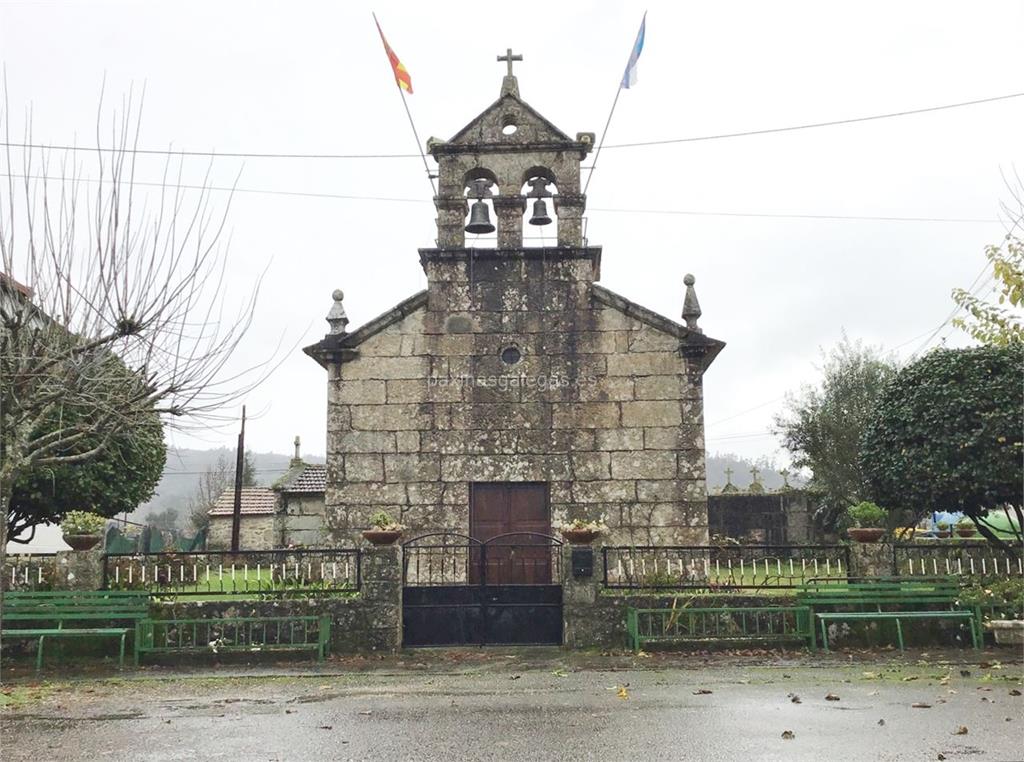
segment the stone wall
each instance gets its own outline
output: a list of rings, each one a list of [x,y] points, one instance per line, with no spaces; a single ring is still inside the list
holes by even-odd
[[[357,355],[331,365],[328,400],[328,456],[327,523],[336,544],[356,543],[374,511],[386,510],[415,533],[446,529],[467,533],[470,482],[532,481],[549,483],[553,525],[576,518],[605,520],[616,543],[678,544],[708,541],[700,361],[680,356],[680,337],[627,313],[592,282],[596,266],[591,250],[527,249],[509,256],[474,257],[463,250],[448,258],[425,258],[429,287],[425,303],[354,346]],[[502,361],[502,350],[512,347],[522,355],[514,365]]]
[[[358,595],[349,597],[331,596],[290,599],[270,598],[263,600],[190,600],[184,595],[173,601],[159,601],[151,606],[155,618],[212,618],[242,616],[311,616],[325,614],[332,616],[332,652],[347,653],[370,651],[396,651],[401,645],[401,575],[400,550],[397,546],[368,548],[363,551],[362,586]]]
[[[239,550],[266,550],[280,547],[280,530],[278,518],[274,514],[243,515],[240,521]],[[231,548],[232,528],[232,516],[215,515],[210,517],[210,525],[207,541],[207,547],[212,550],[222,550]]]
[[[280,539],[280,547],[286,547],[291,545],[311,547],[320,547],[326,544],[327,534],[325,526],[325,507],[323,494],[302,493],[298,494],[285,494],[281,496],[281,513],[279,517]]]

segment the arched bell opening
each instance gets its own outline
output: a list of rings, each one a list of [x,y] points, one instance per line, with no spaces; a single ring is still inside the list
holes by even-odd
[[[553,198],[558,192],[553,173],[545,167],[533,167],[524,174],[523,185],[520,191],[527,201],[524,217],[524,244],[528,246],[543,246],[552,245],[558,240],[557,229],[557,215],[555,211]]]
[[[494,234],[496,230],[495,222],[496,216],[492,198],[498,195],[499,190],[496,178],[492,172],[483,168],[478,168],[466,173],[464,194],[469,202],[469,214],[466,222],[465,231],[474,243],[488,241],[496,241]]]

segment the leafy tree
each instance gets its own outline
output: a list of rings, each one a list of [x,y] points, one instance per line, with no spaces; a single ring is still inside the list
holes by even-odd
[[[95,462],[119,442],[144,452],[147,447],[131,441],[150,424],[154,411],[167,426],[195,425],[218,417],[271,372],[270,360],[239,370],[232,360],[251,322],[258,290],[243,286],[246,295],[240,303],[228,298],[224,242],[219,242],[226,215],[217,211],[208,186],[192,189],[174,183],[176,160],[170,158],[159,187],[150,189],[137,184],[134,148],[140,138],[134,100],[128,96],[122,114],[114,114],[112,131],[98,128],[106,120],[101,106],[96,135],[104,135],[93,174],[100,182],[89,185],[80,166],[64,172],[35,171],[41,167],[67,167],[67,160],[32,142],[30,127],[23,131],[26,149],[0,154],[6,180],[4,200],[0,208],[0,562],[4,557],[14,485],[43,474]],[[133,372],[111,384],[104,358],[117,355]],[[5,92],[0,107],[0,128],[9,134],[11,127]]]
[[[160,416],[153,410],[145,417],[139,416],[138,425],[130,431],[121,431],[110,437],[94,458],[79,463],[61,458],[67,452],[62,448],[53,449],[56,460],[48,465],[37,465],[25,471],[14,481],[6,525],[8,538],[13,542],[30,543],[38,524],[58,524],[67,512],[73,510],[89,511],[109,518],[119,513],[133,511],[152,496],[164,468],[166,452]],[[36,438],[43,438],[75,426],[81,418],[91,414],[91,404],[80,405],[71,398],[54,407],[50,414],[36,427]],[[110,387],[118,389],[133,381],[133,376],[120,360],[105,352],[98,362]],[[74,445],[80,447],[97,446],[106,437],[99,430]]]
[[[953,300],[969,314],[969,318],[956,318],[953,322],[980,343],[999,346],[1024,342],[1024,322],[1021,317],[1021,311],[1024,307],[1024,240],[1013,234],[1008,234],[1002,246],[990,246],[985,250],[992,267],[992,277],[997,285],[998,297],[994,305],[962,288],[953,291]]]
[[[861,437],[881,390],[895,372],[894,361],[882,356],[879,349],[865,346],[860,342],[852,342],[844,335],[839,344],[824,356],[823,377],[819,387],[804,386],[798,394],[788,396],[786,412],[776,418],[777,430],[797,467],[807,469],[812,473],[807,488],[822,494],[817,517],[825,529],[834,529],[845,516],[847,508],[869,497],[859,458]]]
[[[242,482],[242,487],[255,487],[259,486],[257,476],[257,469],[254,455],[250,450],[246,450],[243,457]]]
[[[913,512],[918,518],[934,510],[961,511],[975,519],[982,534],[991,540],[995,539],[982,519],[988,510],[1006,504],[1014,505],[1019,525],[1024,492],[1021,481],[1022,425],[1024,418],[1024,346],[1018,343],[1002,347],[989,346],[964,349],[937,349],[902,369],[880,395],[875,413],[865,430],[861,451],[861,468],[877,503]]]
[[[986,255],[992,266],[992,275],[998,295],[994,304],[987,301],[965,289],[954,289],[953,298],[957,305],[968,313],[969,317],[955,319],[953,323],[964,330],[979,343],[1000,346],[1024,342],[1024,321],[1021,314],[1024,309],[1024,193],[1024,181],[1017,175],[1016,184],[1006,181],[1012,201],[1002,203],[1002,210],[1008,222],[1008,232],[1001,245],[987,246]]]

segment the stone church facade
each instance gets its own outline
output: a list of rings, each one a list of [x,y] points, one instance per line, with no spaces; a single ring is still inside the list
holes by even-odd
[[[326,368],[328,386],[326,520],[329,534],[337,544],[359,543],[372,515],[382,509],[407,527],[406,538],[429,532],[454,532],[483,540],[503,532],[534,531],[557,534],[557,526],[576,518],[604,521],[612,544],[702,544],[708,541],[702,390],[703,375],[724,344],[705,335],[697,323],[700,313],[691,275],[686,277],[682,324],[668,319],[599,286],[602,249],[583,241],[580,164],[594,146],[593,133],[564,134],[520,98],[515,77],[505,77],[499,99],[448,141],[429,140],[428,149],[439,164],[436,247],[418,250],[429,286],[351,333],[338,290],[329,317],[330,333],[304,351]],[[549,214],[555,233],[536,247],[534,236]],[[469,231],[497,236],[467,241]]]

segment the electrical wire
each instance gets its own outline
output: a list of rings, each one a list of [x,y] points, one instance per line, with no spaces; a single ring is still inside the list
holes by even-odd
[[[881,215],[848,215],[709,211],[699,210],[662,210],[595,207],[588,209],[589,212],[720,217],[733,218],[814,220],[825,221],[865,221],[931,223],[983,224],[999,223],[997,218],[932,217]],[[328,193],[219,186],[208,186],[184,184],[172,184],[131,180],[132,185],[164,188],[171,187],[189,190],[252,194],[276,195],[290,197],[320,198],[337,200],[427,204],[433,202],[429,199]],[[31,176],[27,179],[60,182],[71,179],[51,176]],[[25,179],[25,175],[17,173],[0,173],[0,177]],[[79,181],[93,183],[100,182],[93,178],[74,178]]]
[[[376,153],[356,154],[306,153],[272,152],[208,151],[161,149],[87,147],[74,145],[0,141],[0,145],[11,148],[54,150],[78,152],[111,152],[129,154],[186,157],[283,159],[294,160],[326,159],[331,160],[364,160],[421,159],[420,154]],[[1002,95],[928,107],[857,117],[735,132],[605,145],[604,150],[654,146],[738,138],[844,125],[944,111],[1024,97],[1024,91]]]

